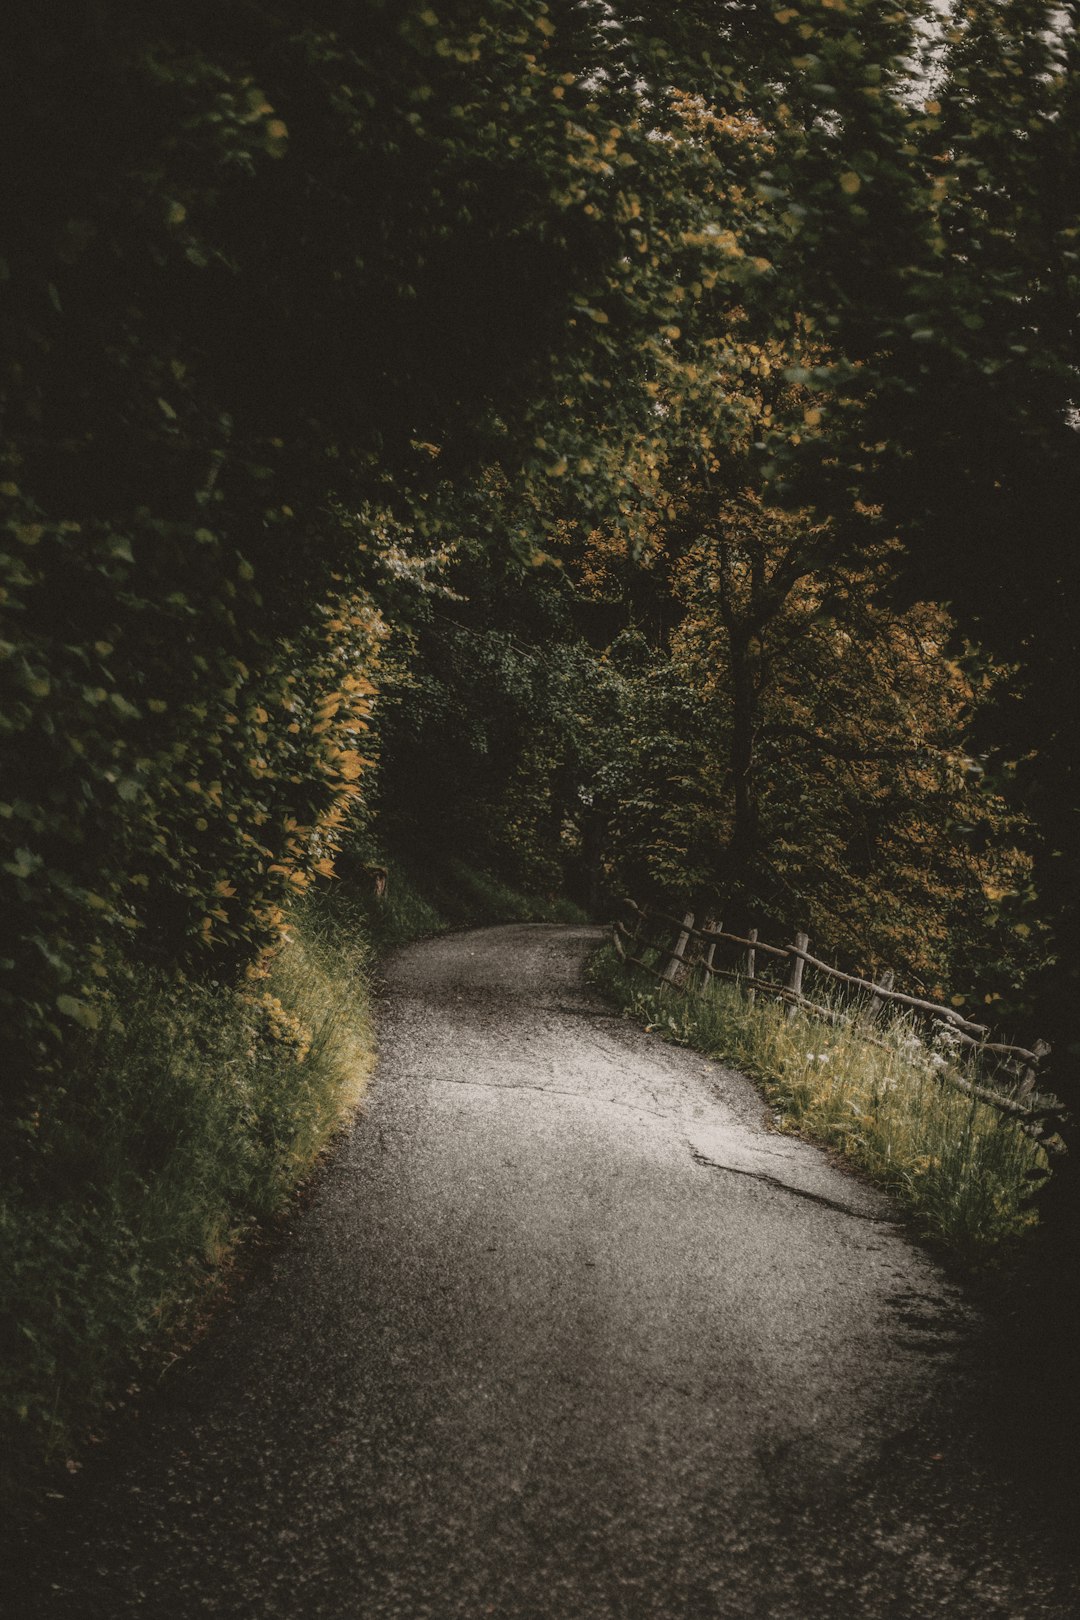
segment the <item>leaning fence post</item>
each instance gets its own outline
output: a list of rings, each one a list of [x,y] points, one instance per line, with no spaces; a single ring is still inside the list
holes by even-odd
[[[1032,1049],[1034,1057],[1038,1060],[1037,1064],[1029,1066],[1024,1072],[1017,1088],[1018,1094],[1023,1095],[1030,1093],[1035,1087],[1038,1076],[1038,1069],[1044,1059],[1050,1054],[1051,1048],[1049,1043],[1041,1039],[1036,1041]]]
[[[788,1019],[793,1018],[797,1011],[797,998],[801,998],[803,974],[805,965],[804,955],[794,953],[787,987],[792,997],[788,1010]],[[806,933],[797,932],[795,942],[795,953],[804,953],[808,951],[809,937]]]
[[[868,1015],[871,1020],[876,1020],[881,1014],[886,1004],[883,997],[874,993],[870,998],[868,1006]],[[889,968],[883,972],[877,982],[879,988],[883,990],[888,991],[892,989],[895,981],[895,974],[893,969]]]
[[[747,982],[746,997],[748,1004],[753,1005],[756,999],[756,993],[753,982],[756,975],[756,952],[753,942],[757,942],[758,934],[757,927],[748,929],[747,938],[751,943],[746,952],[746,978]]]
[[[690,937],[690,931],[694,925],[694,912],[687,912],[684,916],[682,930],[679,934],[663,975],[664,981],[673,984],[677,983],[677,976],[683,964],[683,960]]]
[[[713,939],[708,944],[703,958],[706,971],[705,983],[710,984],[713,976],[717,940]],[[703,932],[708,933],[719,933],[722,928],[722,922],[715,919],[708,919],[705,923]]]

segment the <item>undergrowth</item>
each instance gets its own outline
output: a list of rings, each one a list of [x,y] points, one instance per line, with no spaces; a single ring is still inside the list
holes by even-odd
[[[454,928],[489,925],[507,922],[577,922],[585,920],[585,913],[571,900],[522,894],[499,878],[454,859],[432,862],[419,872],[392,859],[386,865],[386,891],[381,901],[366,900],[364,907],[368,935],[379,948],[387,949]]]
[[[800,1010],[793,1018],[778,1002],[762,999],[751,1005],[734,983],[715,983],[702,994],[681,995],[620,964],[611,947],[604,947],[589,968],[593,983],[631,1015],[661,1036],[735,1065],[759,1081],[779,1128],[836,1149],[895,1198],[919,1235],[967,1269],[985,1269],[1009,1255],[1037,1221],[1028,1204],[1033,1185],[1046,1173],[1046,1153],[1007,1116],[941,1082],[946,1057],[921,1040],[910,1019],[899,1015],[884,1023],[833,1026]]]
[[[294,912],[288,938],[266,978],[239,990],[129,967],[121,971],[109,1027],[73,1057],[65,1080],[34,1123],[33,1137],[10,1161],[0,1208],[0,1264],[3,1334],[0,1380],[1,1493],[9,1502],[34,1483],[42,1466],[66,1459],[134,1368],[188,1325],[206,1303],[223,1261],[247,1226],[274,1215],[358,1100],[373,1064],[374,1044],[363,941],[327,903],[311,899]]]

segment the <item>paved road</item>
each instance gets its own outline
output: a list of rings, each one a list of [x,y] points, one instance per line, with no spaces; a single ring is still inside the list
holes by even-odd
[[[58,1512],[48,1566],[26,1582],[27,1613],[66,1617],[255,1617],[259,1620],[696,1620],[708,1617],[1071,1617],[1080,1612],[1075,1581],[996,1483],[968,1428],[980,1394],[971,1362],[973,1316],[928,1259],[909,1245],[884,1202],[811,1148],[767,1132],[762,1103],[746,1079],[637,1030],[588,997],[580,972],[594,929],[517,925],[421,943],[398,954],[390,970],[381,1064],[362,1118],[280,1252],[129,1435],[114,1442]]]

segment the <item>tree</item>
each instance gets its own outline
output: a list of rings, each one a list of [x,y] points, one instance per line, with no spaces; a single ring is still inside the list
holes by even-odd
[[[279,934],[282,900],[329,865],[346,810],[361,799],[372,765],[365,739],[387,612],[400,602],[401,557],[440,551],[493,461],[513,480],[522,517],[514,533],[492,528],[475,502],[473,538],[534,551],[553,485],[631,524],[648,469],[651,404],[644,385],[657,357],[671,352],[688,289],[731,256],[698,226],[735,201],[719,183],[735,159],[685,142],[670,85],[735,84],[751,14],[733,11],[721,62],[692,61],[712,8],[676,17],[517,0],[488,5],[287,4],[83,0],[5,14],[0,65],[4,113],[5,311],[2,322],[5,795],[0,860],[10,944],[0,954],[0,996],[22,1089],[35,1069],[53,1069],[70,1023],[95,1024],[95,984],[129,950],[192,970],[230,973]],[[718,296],[762,273],[747,256]]]

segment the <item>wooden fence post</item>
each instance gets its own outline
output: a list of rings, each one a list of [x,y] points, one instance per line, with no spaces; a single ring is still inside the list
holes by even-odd
[[[882,997],[877,995],[871,995],[868,1006],[868,1014],[869,1018],[876,1021],[880,1016],[885,1007],[886,1003]],[[895,979],[894,969],[889,968],[876,981],[881,989],[888,991],[893,989]]]
[[[1038,1064],[1030,1066],[1024,1071],[1017,1089],[1019,1095],[1029,1094],[1035,1087],[1038,1077],[1038,1069],[1042,1062],[1050,1053],[1051,1047],[1046,1041],[1039,1039],[1033,1046],[1033,1054],[1038,1060]]]
[[[711,982],[713,972],[717,942],[713,939],[708,945],[705,952],[704,959],[706,970],[706,983]],[[704,932],[720,932],[722,928],[722,921],[715,919],[708,919],[704,926]]]
[[[794,954],[787,987],[793,997],[800,997],[802,992],[802,984],[805,962],[802,955]],[[797,932],[794,946],[798,952],[808,952],[809,936],[803,932]],[[788,1020],[793,1019],[798,1009],[796,1001],[792,998],[788,1008]]]
[[[683,929],[679,934],[663,975],[664,981],[675,985],[679,973],[682,967],[686,948],[690,938],[689,930],[694,927],[694,912],[688,912],[684,914]]]
[[[746,997],[748,1004],[753,1005],[756,999],[756,993],[753,983],[756,973],[756,951],[752,943],[746,951],[746,978],[748,982],[746,992]],[[747,937],[751,942],[756,942],[758,937],[758,928],[754,927],[748,930]]]

